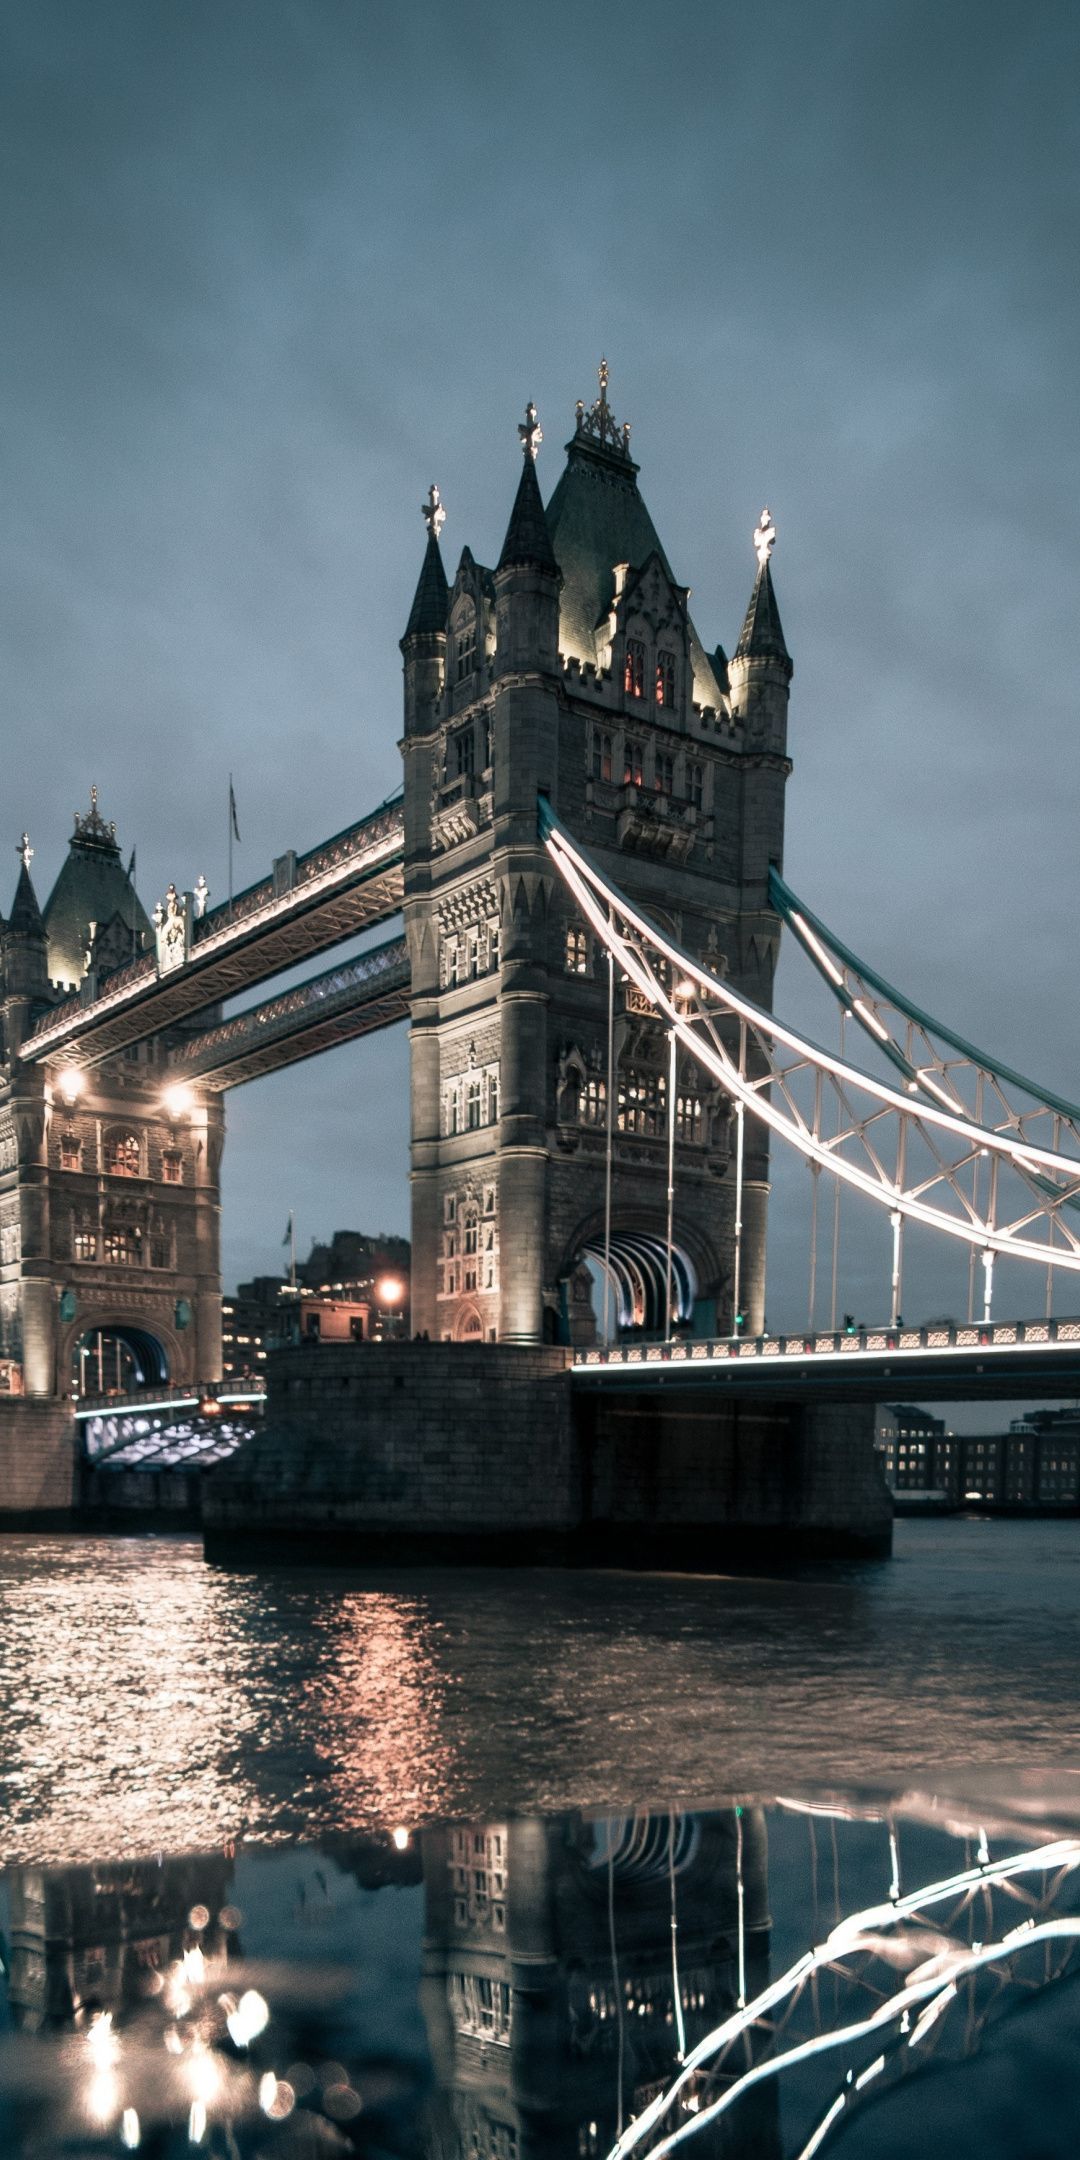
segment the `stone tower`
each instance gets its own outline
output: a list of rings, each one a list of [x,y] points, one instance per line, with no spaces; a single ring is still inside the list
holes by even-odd
[[[66,860],[43,911],[29,874],[32,851],[24,835],[17,889],[10,917],[0,928],[0,1367],[0,1392],[38,1398],[62,1397],[80,1382],[84,1391],[217,1379],[220,1374],[219,1175],[223,1128],[220,1102],[172,1084],[166,1038],[151,1040],[90,1068],[63,1057],[37,1064],[19,1056],[33,1023],[68,994],[99,983],[135,958],[153,937],[110,825],[101,817],[94,789],[88,813],[77,817]]]
[[[451,588],[438,545],[444,515],[436,488],[429,494],[427,550],[404,640],[405,918],[412,968],[413,1320],[434,1338],[519,1341],[586,1338],[592,1322],[585,1262],[602,1251],[607,1111],[608,963],[554,872],[537,834],[539,792],[608,875],[688,949],[760,1004],[770,1006],[780,926],[768,903],[768,869],[782,857],[788,687],[791,675],[768,560],[774,532],[766,512],[756,535],[760,570],[733,659],[704,649],[639,490],[627,430],[613,419],[603,364],[597,402],[579,407],[564,472],[545,511],[535,465],[541,434],[532,405],[519,429],[524,462],[501,553],[493,571],[464,550]],[[666,1198],[667,1039],[629,985],[615,990],[616,1079],[612,1257],[621,1326],[659,1325]],[[734,1221],[729,1105],[686,1059],[677,1070],[675,1234],[679,1315],[707,1329],[731,1327]],[[747,1125],[740,1298],[749,1332],[763,1325],[767,1140]]]

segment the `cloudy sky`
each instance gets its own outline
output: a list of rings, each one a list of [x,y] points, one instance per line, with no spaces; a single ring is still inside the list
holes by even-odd
[[[669,0],[667,7],[557,0],[532,13],[488,0],[366,0],[13,0],[0,25],[0,165],[3,181],[3,801],[11,850],[28,826],[43,899],[94,781],[150,906],[169,878],[225,889],[227,773],[234,769],[242,836],[236,882],[337,829],[397,785],[401,632],[422,554],[421,496],[435,477],[449,509],[443,549],[495,560],[518,472],[516,421],[528,396],[541,408],[545,494],[602,350],[618,417],[632,420],[642,488],[707,645],[734,642],[753,576],[751,531],[765,499],[777,518],[776,582],[794,665],[787,875],[820,914],[929,1008],[1071,1096],[1080,1093],[1075,921],[1080,787],[1076,637],[1078,546],[1077,254],[1079,13],[1073,1]],[[303,1245],[339,1226],[407,1228],[405,1046],[400,1034],[334,1054],[230,1097],[225,1186],[225,1280],[277,1265],[290,1207]],[[804,1173],[778,1172],[771,1247],[770,1322],[805,1318]],[[874,1316],[887,1302],[887,1230],[851,1228],[841,1301]],[[906,1305],[958,1308],[967,1267],[932,1262]],[[819,1033],[836,1026],[788,954],[779,1002]]]

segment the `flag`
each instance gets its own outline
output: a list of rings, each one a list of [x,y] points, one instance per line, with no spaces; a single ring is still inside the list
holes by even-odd
[[[129,884],[134,882],[136,866],[136,849],[133,847],[127,868],[126,877]]]
[[[287,1228],[282,1243],[284,1247],[290,1245],[293,1236],[294,1220],[293,1214],[290,1212]]]
[[[241,839],[238,826],[236,803],[231,774],[229,784],[229,813],[231,824],[231,830],[239,843]]]

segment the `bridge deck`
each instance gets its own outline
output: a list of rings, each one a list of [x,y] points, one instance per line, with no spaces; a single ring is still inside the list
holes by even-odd
[[[823,1333],[743,1339],[724,1338],[631,1343],[581,1353],[571,1369],[575,1387],[587,1390],[691,1388],[735,1395],[856,1400],[952,1400],[1071,1397],[1080,1393],[1080,1318],[966,1326],[861,1329],[853,1334]]]
[[[185,1045],[171,1060],[171,1070],[179,1077],[197,1079],[202,1087],[218,1093],[408,1018],[410,971],[406,941],[401,937],[330,970],[211,1029]]]

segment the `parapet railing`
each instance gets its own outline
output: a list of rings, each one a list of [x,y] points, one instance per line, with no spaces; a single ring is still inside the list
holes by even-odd
[[[581,1351],[575,1360],[576,1371],[688,1363],[726,1364],[738,1360],[805,1362],[819,1358],[842,1358],[862,1355],[970,1353],[977,1350],[1047,1350],[1059,1345],[1080,1345],[1080,1318],[990,1323],[951,1323],[918,1327],[862,1327],[824,1332],[801,1332],[778,1336],[699,1338],[624,1343]]]

